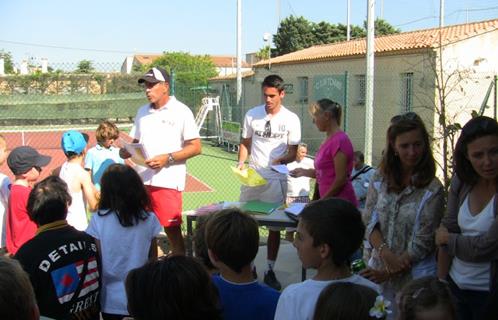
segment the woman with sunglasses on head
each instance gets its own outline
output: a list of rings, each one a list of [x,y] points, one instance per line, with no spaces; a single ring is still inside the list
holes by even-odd
[[[357,206],[358,204],[350,178],[354,160],[352,143],[346,133],[342,131],[340,127],[341,117],[341,106],[337,103],[328,99],[321,99],[310,106],[310,113],[318,130],[326,133],[326,139],[321,145],[315,157],[314,169],[310,169],[298,168],[291,171],[291,176],[295,177],[308,176],[306,177],[316,178],[317,186],[313,200],[334,197],[342,198],[349,201]]]
[[[497,194],[498,172],[498,122],[491,118],[481,116],[472,119],[463,127],[454,151],[455,175],[452,180],[448,197],[447,214],[441,226],[436,233],[436,244],[440,247],[438,265],[438,277],[447,278],[452,292],[456,301],[457,311],[459,319],[483,319],[482,312],[491,290],[495,289],[498,282],[497,268],[498,250]]]
[[[429,135],[421,118],[412,111],[392,118],[387,133],[386,145],[381,163],[371,181],[366,200],[365,219],[367,226],[366,237],[373,249],[368,268],[360,272],[363,276],[382,285],[384,294],[389,300],[394,301],[395,294],[410,280],[426,275],[436,275],[434,233],[440,221],[443,211],[443,188],[441,182],[435,177],[436,167],[430,146]]]

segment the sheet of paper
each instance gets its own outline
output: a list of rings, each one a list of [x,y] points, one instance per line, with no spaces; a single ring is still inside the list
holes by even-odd
[[[296,217],[300,214],[306,205],[306,203],[292,203],[289,207],[285,208],[285,212],[292,215]]]
[[[241,170],[235,167],[231,167],[231,169],[233,173],[243,185],[250,186],[255,187],[253,186],[258,186],[265,185],[267,182],[255,169],[251,168],[246,168]]]
[[[271,167],[273,170],[278,172],[284,174],[288,175],[290,171],[289,170],[287,166],[283,164],[279,165],[272,165]]]
[[[126,150],[131,154],[131,160],[135,163],[142,166],[147,167],[146,163],[145,165],[145,160],[149,158],[149,157],[146,150],[143,145],[144,144],[138,143],[128,143],[125,141],[121,139],[121,143]]]

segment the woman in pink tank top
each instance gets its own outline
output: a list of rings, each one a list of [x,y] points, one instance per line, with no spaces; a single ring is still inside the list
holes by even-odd
[[[338,197],[349,201],[357,206],[358,204],[350,178],[354,160],[352,143],[346,133],[340,129],[341,116],[342,112],[339,104],[329,99],[321,99],[310,106],[310,111],[314,122],[319,131],[326,133],[326,137],[315,156],[314,169],[305,169],[299,168],[292,171],[290,174],[296,177],[305,176],[316,178],[318,190],[315,190],[315,196],[318,192],[318,196],[313,199],[320,198]]]

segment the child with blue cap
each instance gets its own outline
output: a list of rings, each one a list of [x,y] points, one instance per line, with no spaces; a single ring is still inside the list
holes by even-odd
[[[61,147],[67,158],[66,162],[59,169],[58,176],[67,183],[72,200],[71,204],[68,208],[67,220],[69,224],[81,231],[85,231],[88,225],[87,210],[91,211],[95,211],[98,205],[98,193],[91,179],[90,173],[84,169],[84,160],[86,153],[86,149],[89,138],[87,134],[72,130],[68,130],[62,136],[61,143]]]

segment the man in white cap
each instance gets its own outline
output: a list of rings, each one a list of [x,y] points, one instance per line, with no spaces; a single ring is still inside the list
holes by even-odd
[[[137,81],[144,86],[146,95],[150,103],[143,106],[138,110],[130,135],[134,138],[134,142],[138,142],[142,144],[147,154],[145,163],[148,167],[136,166],[138,171],[151,196],[153,210],[164,228],[170,242],[173,254],[185,254],[185,247],[181,231],[182,215],[182,192],[185,188],[186,174],[186,160],[201,153],[201,142],[197,126],[192,112],[189,107],[177,100],[174,96],[170,96],[170,78],[166,70],[155,66]],[[121,157],[126,158],[131,155],[121,148]]]

